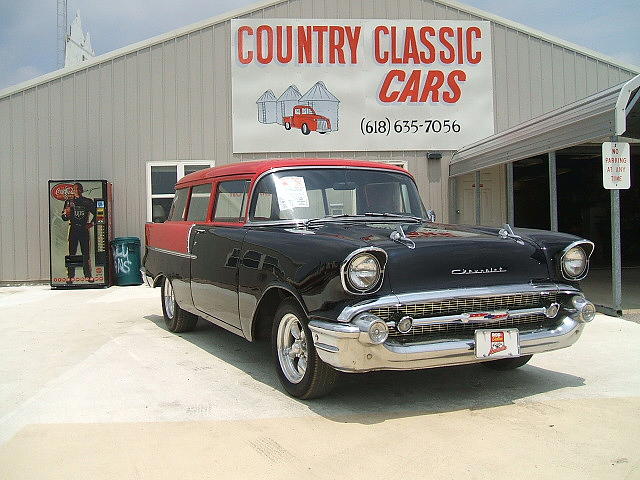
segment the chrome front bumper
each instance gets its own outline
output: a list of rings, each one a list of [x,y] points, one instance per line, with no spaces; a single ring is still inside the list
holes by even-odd
[[[372,344],[367,334],[351,321],[359,314],[384,305],[408,305],[421,301],[430,301],[461,296],[487,296],[499,294],[538,292],[544,291],[570,294],[580,294],[578,290],[571,286],[554,284],[536,285],[527,284],[473,289],[443,291],[396,295],[370,300],[345,308],[334,322],[312,319],[309,324],[317,352],[321,359],[338,370],[348,372],[364,372],[378,370],[407,370],[476,363],[488,360],[475,357],[475,338],[462,335],[458,338],[447,337],[439,338],[434,334],[420,337],[422,341],[400,342],[397,337],[390,337],[382,344]],[[565,348],[576,342],[582,333],[585,324],[578,319],[561,312],[554,322],[555,327],[519,331],[520,355],[528,355]],[[438,318],[438,321],[458,321],[458,316]],[[423,319],[427,324],[429,319]]]
[[[475,339],[455,339],[437,340],[415,343],[400,343],[390,339],[379,346],[364,342],[363,333],[356,325],[313,320],[309,324],[317,352],[321,359],[338,370],[348,372],[364,372],[378,370],[409,370],[474,363],[486,361],[475,356]],[[565,348],[576,342],[582,333],[584,325],[570,317],[563,317],[556,329],[520,332],[520,354],[525,355],[535,354]]]

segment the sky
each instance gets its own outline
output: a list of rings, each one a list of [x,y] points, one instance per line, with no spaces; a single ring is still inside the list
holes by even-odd
[[[467,0],[462,3],[484,10],[613,57],[624,62],[640,66],[640,11],[637,0],[519,0]],[[76,9],[80,10],[84,28],[90,32],[94,51],[99,55],[125,46],[252,3],[252,0],[68,0],[69,24],[73,19]],[[0,89],[28,80],[56,69],[56,0],[0,0]]]

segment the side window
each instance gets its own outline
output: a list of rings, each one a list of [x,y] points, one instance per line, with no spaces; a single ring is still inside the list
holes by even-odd
[[[244,209],[246,204],[246,199],[249,182],[248,180],[238,180],[222,182],[218,184],[216,200],[215,206],[214,221],[223,222],[237,222],[242,221]]]
[[[256,192],[257,197],[255,204],[255,209],[252,218],[256,220],[267,220],[271,219],[272,206],[273,198],[273,194],[269,192]]]
[[[187,202],[189,189],[187,188],[177,189],[176,191],[167,220],[172,221],[179,221],[183,220],[186,204]]]
[[[207,220],[207,215],[211,191],[211,184],[196,185],[192,189],[191,198],[187,216],[187,220],[192,221],[203,221]]]

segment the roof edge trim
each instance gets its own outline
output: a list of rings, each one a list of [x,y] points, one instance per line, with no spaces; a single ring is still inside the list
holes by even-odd
[[[628,105],[632,92],[640,87],[640,75],[637,75],[625,83],[622,87],[615,106],[615,129],[616,135],[622,135],[626,130],[627,105]]]

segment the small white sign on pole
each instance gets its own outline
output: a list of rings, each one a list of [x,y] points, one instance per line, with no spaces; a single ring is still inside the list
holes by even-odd
[[[621,142],[603,142],[602,149],[603,185],[605,189],[630,189],[630,147],[629,143]]]

